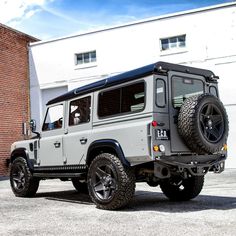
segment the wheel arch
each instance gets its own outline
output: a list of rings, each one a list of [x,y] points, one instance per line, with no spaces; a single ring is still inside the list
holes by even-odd
[[[33,165],[32,161],[29,158],[29,154],[26,148],[18,148],[14,150],[13,150],[10,157],[10,164],[14,162],[14,161],[17,157],[21,157],[25,159],[30,170],[32,172],[34,168]]]
[[[120,160],[124,166],[130,167],[130,163],[127,161],[125,157],[122,149],[118,141],[111,139],[104,139],[102,140],[97,140],[91,143],[88,149],[86,160],[86,164],[89,166],[94,158],[98,155],[98,154],[107,152],[113,154],[117,155],[117,156]]]

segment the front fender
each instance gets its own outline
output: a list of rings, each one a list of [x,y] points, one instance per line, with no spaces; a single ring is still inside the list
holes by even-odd
[[[23,148],[17,148],[13,150],[10,157],[10,161],[8,162],[13,163],[14,160],[18,157],[22,157],[26,159],[28,166],[31,172],[32,170],[33,172],[34,166],[33,161],[29,159],[29,155],[27,149]]]

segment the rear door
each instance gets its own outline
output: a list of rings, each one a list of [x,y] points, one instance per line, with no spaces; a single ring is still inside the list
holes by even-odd
[[[85,153],[87,152],[91,131],[92,130],[91,111],[92,95],[86,95],[86,96],[78,98],[68,102],[67,113],[65,128],[65,133],[63,137],[64,161],[64,163],[68,165],[79,164],[85,164]]]
[[[186,98],[196,95],[204,93],[205,81],[204,77],[200,76],[182,73],[174,72],[172,71],[168,73],[170,83],[169,84],[169,91],[171,91],[169,94],[169,112],[170,128],[171,150],[173,152],[190,152],[190,151],[179,134],[177,126],[178,124],[178,118],[179,110]]]

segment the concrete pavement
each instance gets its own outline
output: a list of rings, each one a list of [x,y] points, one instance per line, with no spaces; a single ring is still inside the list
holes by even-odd
[[[216,174],[210,173],[206,175],[205,185],[200,195],[192,201],[179,203],[171,202],[162,194],[159,187],[153,188],[143,183],[137,184],[135,197],[128,207],[119,211],[107,211],[96,209],[95,205],[91,202],[88,195],[77,193],[70,182],[62,182],[58,180],[51,180],[41,181],[39,190],[35,198],[16,198],[11,191],[9,181],[5,179],[0,181],[0,236],[11,235],[96,235],[165,235],[182,235],[202,235],[228,235],[236,236],[236,169],[230,169],[220,174]]]

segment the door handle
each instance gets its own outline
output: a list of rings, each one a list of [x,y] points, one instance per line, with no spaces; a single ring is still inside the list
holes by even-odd
[[[60,148],[61,143],[58,141],[57,140],[54,144],[55,148]]]
[[[87,142],[87,138],[81,138],[80,141],[81,144],[86,144]]]

